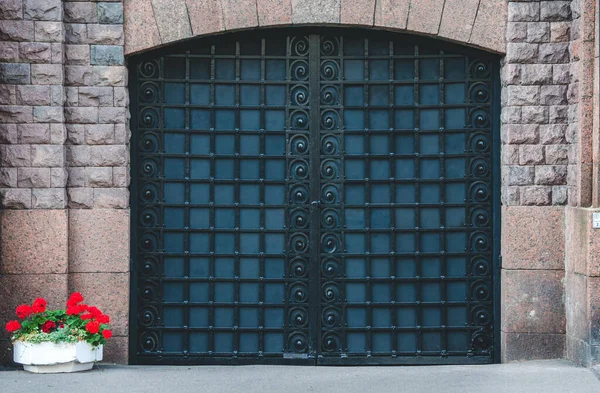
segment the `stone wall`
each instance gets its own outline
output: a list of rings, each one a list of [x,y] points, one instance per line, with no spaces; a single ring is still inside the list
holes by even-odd
[[[4,0],[0,4],[0,196],[3,209],[1,219],[0,320],[8,320],[17,304],[30,301],[37,296],[48,297],[51,307],[61,307],[70,291],[81,291],[90,303],[96,304],[112,317],[115,337],[106,347],[106,360],[127,362],[129,272],[128,119],[127,69],[124,65],[123,7],[119,1]],[[2,330],[0,337],[0,357],[9,355],[6,331]]]

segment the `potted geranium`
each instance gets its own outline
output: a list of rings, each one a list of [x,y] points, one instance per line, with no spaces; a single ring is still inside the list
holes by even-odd
[[[113,335],[108,325],[110,321],[109,317],[96,307],[83,304],[84,298],[79,292],[75,292],[69,297],[64,310],[46,310],[47,301],[42,298],[36,298],[32,305],[23,304],[16,308],[16,314],[19,319],[10,321],[6,324],[6,329],[11,333],[14,351],[14,361],[23,365],[25,370],[36,373],[51,373],[70,372],[88,370],[92,368],[95,361],[102,360],[104,343]]]

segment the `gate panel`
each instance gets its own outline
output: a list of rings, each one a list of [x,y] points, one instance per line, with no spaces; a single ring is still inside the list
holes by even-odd
[[[278,37],[263,39],[255,37],[245,40],[223,40],[183,49],[177,47],[163,55],[141,59],[136,70],[139,106],[138,132],[134,141],[139,157],[136,201],[137,255],[138,270],[136,291],[138,340],[134,349],[138,362],[232,362],[281,360],[290,356],[292,362],[305,358],[312,351],[308,310],[309,198],[309,139],[308,42],[305,37]]]
[[[420,45],[413,40],[345,35],[341,36],[322,36],[320,42],[320,63],[321,195],[323,206],[321,217],[321,290],[322,312],[319,363],[328,364],[491,362],[494,343],[492,189],[492,63],[444,49],[436,45]]]

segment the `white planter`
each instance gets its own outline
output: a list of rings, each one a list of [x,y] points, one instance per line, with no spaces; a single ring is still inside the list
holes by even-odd
[[[34,373],[63,373],[90,370],[96,361],[101,361],[103,357],[103,345],[93,348],[88,342],[82,341],[75,343],[62,343],[56,344],[48,342],[38,343],[32,343],[20,341],[13,342],[14,360],[17,363],[23,364],[25,370]]]

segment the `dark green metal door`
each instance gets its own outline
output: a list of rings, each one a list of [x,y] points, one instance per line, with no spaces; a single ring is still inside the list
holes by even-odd
[[[496,60],[478,52],[413,37],[351,30],[304,31],[299,29],[247,33],[197,41],[139,57],[132,62],[133,163],[132,214],[134,261],[133,277],[131,361],[141,363],[190,363],[414,364],[486,363],[498,360],[497,304],[498,203],[496,77]]]

